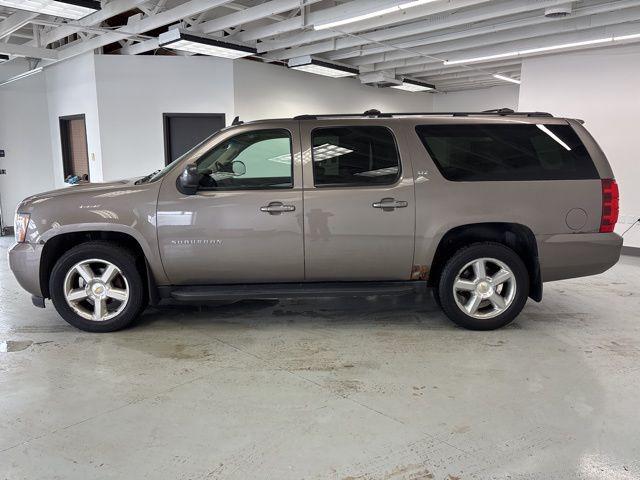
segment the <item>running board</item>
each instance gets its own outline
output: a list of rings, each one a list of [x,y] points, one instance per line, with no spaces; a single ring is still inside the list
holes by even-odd
[[[424,293],[427,289],[426,282],[410,281],[400,281],[396,282],[325,282],[303,283],[257,284],[210,285],[202,286],[159,287],[161,296],[184,302],[200,302],[226,300],[288,298],[313,297],[358,297],[376,295],[395,295]]]

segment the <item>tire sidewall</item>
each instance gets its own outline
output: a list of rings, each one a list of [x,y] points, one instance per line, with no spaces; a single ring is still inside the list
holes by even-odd
[[[515,319],[526,303],[529,293],[529,277],[527,269],[524,263],[517,253],[505,246],[497,243],[483,243],[469,246],[458,251],[447,263],[441,276],[438,288],[441,305],[446,315],[457,324],[465,328],[473,330],[492,330],[506,325]],[[516,294],[513,301],[506,311],[495,317],[487,319],[478,319],[470,316],[461,310],[454,298],[453,284],[461,268],[477,258],[492,258],[502,261],[510,268],[514,275],[516,283]]]
[[[60,258],[53,268],[50,279],[50,288],[51,298],[58,313],[69,323],[79,329],[92,332],[109,332],[121,329],[130,324],[138,315],[142,309],[144,298],[144,288],[142,278],[136,266],[134,257],[125,250],[116,246],[112,247],[105,244],[97,244],[86,243],[78,246],[69,251]],[[68,305],[64,293],[64,280],[69,270],[78,263],[90,259],[98,259],[107,261],[117,266],[126,278],[129,289],[129,299],[123,311],[115,317],[106,321],[91,321],[80,316]]]

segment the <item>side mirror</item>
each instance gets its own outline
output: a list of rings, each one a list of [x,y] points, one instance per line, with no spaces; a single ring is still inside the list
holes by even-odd
[[[233,161],[231,165],[233,174],[236,176],[241,176],[245,174],[246,172],[246,165],[241,161]]]
[[[186,195],[192,195],[196,194],[199,186],[200,180],[200,175],[197,170],[197,166],[195,163],[187,165],[180,176],[177,180],[177,187],[180,192]]]

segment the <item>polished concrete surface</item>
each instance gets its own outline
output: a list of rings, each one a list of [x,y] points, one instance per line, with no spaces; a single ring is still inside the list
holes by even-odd
[[[627,257],[604,275],[547,285],[544,303],[529,302],[520,318],[507,328],[492,332],[469,332],[453,326],[428,298],[366,298],[343,300],[250,301],[203,309],[170,307],[146,312],[136,327],[114,334],[88,334],[74,329],[59,318],[52,307],[37,310],[11,276],[4,257],[11,240],[2,238],[0,248],[0,479],[296,479],[385,480],[518,478],[529,479],[640,479],[640,259]]]

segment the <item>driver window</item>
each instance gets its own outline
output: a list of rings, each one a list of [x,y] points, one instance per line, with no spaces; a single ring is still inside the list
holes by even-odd
[[[241,134],[231,138],[216,146],[197,161],[198,173],[201,174],[200,185],[200,190],[240,189],[289,188],[293,187],[292,168],[292,150],[290,133],[286,130],[259,130]]]

